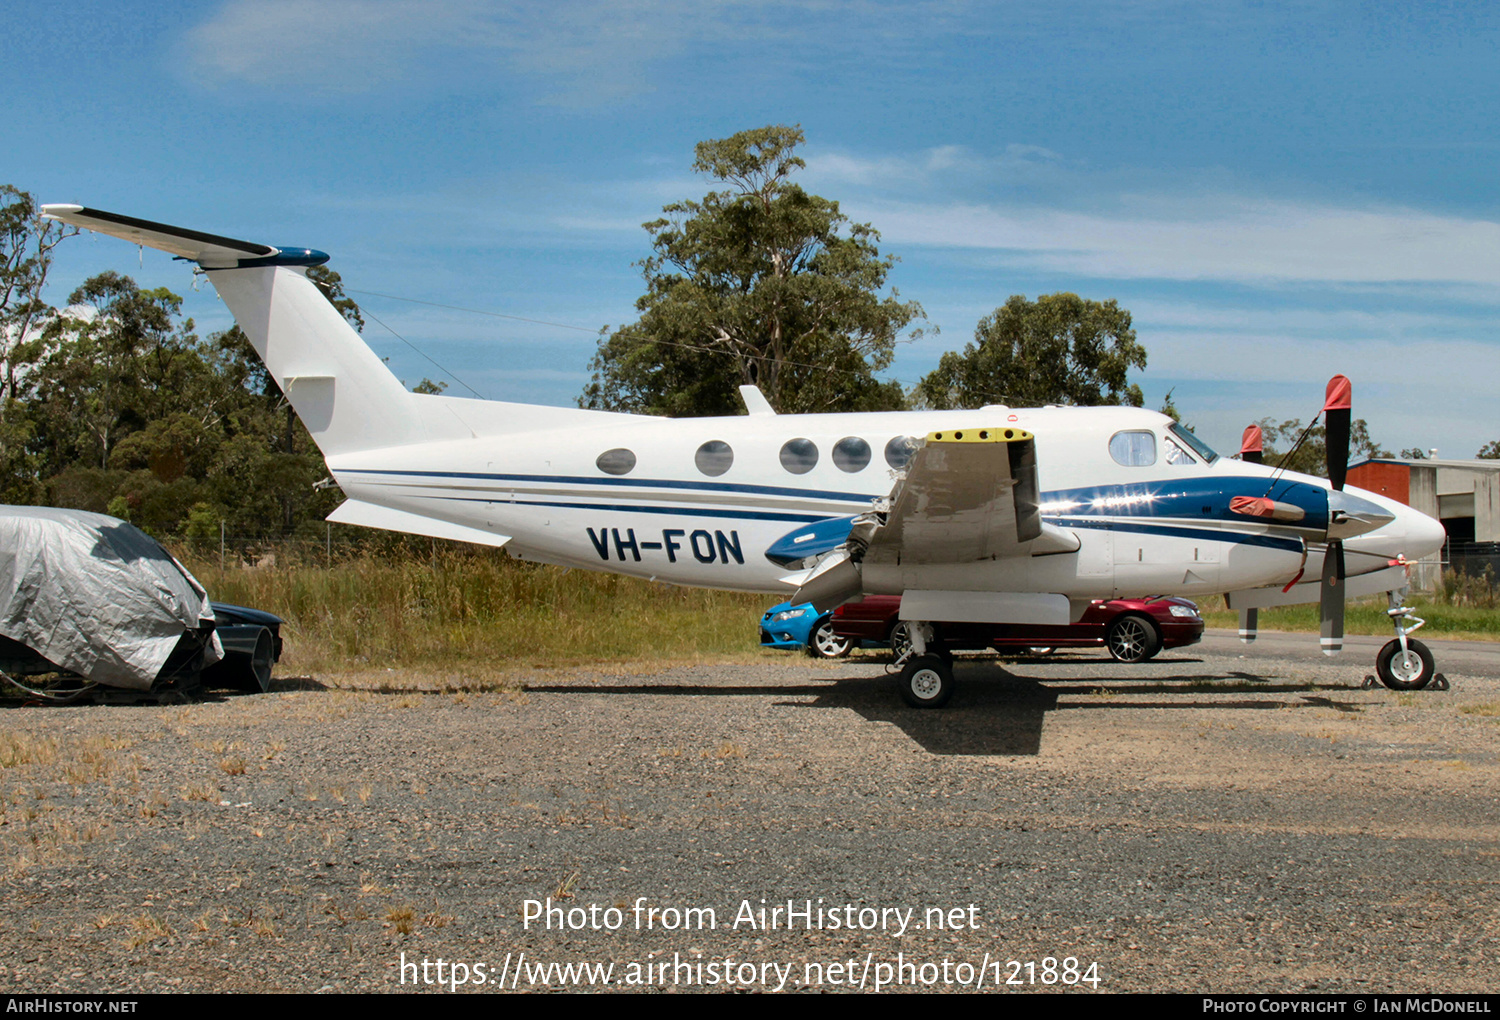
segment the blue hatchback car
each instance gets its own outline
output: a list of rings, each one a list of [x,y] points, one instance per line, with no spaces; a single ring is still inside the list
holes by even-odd
[[[762,646],[786,650],[806,650],[809,655],[818,658],[840,658],[848,655],[853,645],[852,639],[834,633],[830,624],[831,613],[819,614],[811,603],[795,605],[785,602],[772,607],[763,616],[760,623],[760,642]]]

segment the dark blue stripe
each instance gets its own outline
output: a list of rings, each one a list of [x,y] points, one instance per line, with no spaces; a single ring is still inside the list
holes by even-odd
[[[601,477],[493,474],[488,473],[369,469],[345,469],[339,473],[352,473],[513,481],[685,489],[700,491],[735,492],[826,499],[867,503],[876,498],[868,494],[858,494],[734,483],[679,481]]]
[[[1047,521],[1063,527],[1099,529],[1148,534],[1266,547],[1299,553],[1305,548],[1300,540],[1271,536],[1183,526],[1177,527],[1119,519],[1109,520],[1092,520],[1046,517]]]
[[[1266,496],[1268,479],[1249,476],[1212,476],[1207,478],[1157,479],[1145,482],[1109,485],[1046,492],[1041,495],[1041,502],[1075,502],[1081,505],[1072,511],[1099,517],[1143,518],[1191,518],[1241,523],[1262,520],[1231,511],[1230,502],[1236,496]],[[1277,527],[1317,533],[1325,532],[1328,525],[1328,490],[1297,481],[1278,486],[1277,499],[1300,507],[1306,516],[1299,522],[1273,522]],[[1096,505],[1118,500],[1122,505]]]
[[[641,513],[752,520],[788,521],[802,523],[826,520],[826,516],[814,516],[784,513],[690,508],[579,503],[498,499],[488,499],[473,497],[431,497],[452,501],[474,502],[497,505],[535,506],[629,513]]]

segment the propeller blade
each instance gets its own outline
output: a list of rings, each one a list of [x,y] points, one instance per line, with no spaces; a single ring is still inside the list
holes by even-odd
[[[1344,375],[1336,375],[1328,383],[1324,408],[1326,461],[1328,476],[1335,490],[1343,490],[1348,466],[1351,413],[1351,383]]]
[[[1345,591],[1345,569],[1343,543],[1337,540],[1329,542],[1324,556],[1320,605],[1321,617],[1321,651],[1329,657],[1336,655],[1342,650],[1344,629]]]
[[[1239,610],[1239,636],[1241,641],[1246,644],[1253,643],[1256,639],[1258,631],[1258,608],[1253,608]]]
[[[1257,425],[1252,424],[1245,429],[1242,436],[1242,444],[1240,453],[1241,461],[1258,464],[1263,462],[1263,433],[1261,428]]]

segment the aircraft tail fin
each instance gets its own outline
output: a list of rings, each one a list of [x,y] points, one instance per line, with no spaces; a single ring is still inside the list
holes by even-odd
[[[429,428],[433,416],[420,413],[415,395],[408,392],[305,274],[308,267],[326,262],[329,256],[311,249],[274,247],[128,217],[74,205],[43,205],[43,216],[165,251],[200,264],[325,456],[448,438],[447,430]]]

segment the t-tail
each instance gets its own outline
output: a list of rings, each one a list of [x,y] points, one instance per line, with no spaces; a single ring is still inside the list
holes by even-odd
[[[603,412],[409,393],[307,276],[307,268],[327,262],[327,254],[307,248],[278,248],[68,204],[43,205],[43,216],[171,253],[200,265],[324,454],[330,461],[342,454],[421,443],[527,431],[564,424],[576,426],[615,416]]]
[[[276,247],[133,218],[71,204],[43,205],[42,216],[168,252],[198,265],[207,276],[338,476],[340,459],[372,451],[550,429],[607,426],[624,416],[604,412],[410,393],[306,275],[308,268],[328,261],[328,255],[312,249]],[[406,511],[351,499],[338,509],[330,520],[498,545],[508,538],[426,518]]]

